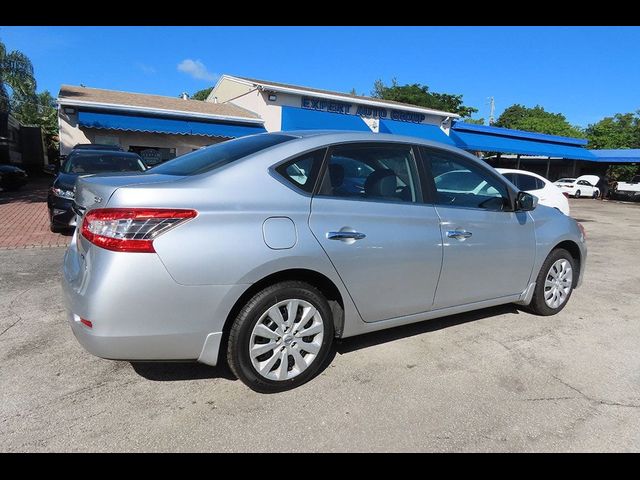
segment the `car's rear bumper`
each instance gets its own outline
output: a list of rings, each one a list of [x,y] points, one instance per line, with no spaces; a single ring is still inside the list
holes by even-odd
[[[48,204],[50,219],[53,225],[61,227],[68,227],[70,228],[75,227],[75,212],[72,211],[73,200],[65,199],[51,195],[48,200]]]
[[[215,364],[222,330],[228,313],[247,285],[211,285],[183,286],[173,280],[156,254],[111,252],[89,244],[76,232],[65,254],[63,270],[63,285],[70,326],[80,344],[90,353],[103,358],[125,360],[200,360],[209,364]],[[81,319],[91,321],[91,328],[81,323]],[[84,244],[79,248],[78,240]]]
[[[640,192],[632,191],[616,191],[609,194],[614,198],[615,198],[623,200],[636,200],[634,201],[640,200]]]

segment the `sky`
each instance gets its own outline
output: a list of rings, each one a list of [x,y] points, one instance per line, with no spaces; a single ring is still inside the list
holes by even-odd
[[[640,28],[636,27],[0,27],[0,39],[9,50],[19,49],[33,61],[39,91],[48,90],[55,96],[63,84],[174,96],[184,92],[191,93],[213,85],[222,73],[346,92],[355,87],[357,93],[369,95],[377,78],[389,83],[394,76],[400,84],[416,83],[427,84],[431,91],[464,95],[464,104],[480,109],[474,117],[489,117],[489,97],[495,97],[496,116],[516,102],[533,108],[537,103],[553,113],[563,113],[572,124],[584,127],[606,116],[640,110]]]

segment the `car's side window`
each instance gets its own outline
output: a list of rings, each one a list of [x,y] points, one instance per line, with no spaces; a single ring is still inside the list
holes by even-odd
[[[453,153],[441,150],[422,148],[423,158],[428,161],[433,179],[436,193],[435,203],[442,205],[500,211],[509,209],[510,201],[506,185],[481,167],[468,160]]]
[[[512,182],[521,190],[526,191],[536,190],[543,187],[538,187],[538,179],[530,175],[522,174],[516,174],[516,182]]]
[[[399,144],[395,145],[383,144],[351,144],[335,146],[330,151],[327,166],[318,195],[370,201],[400,202],[415,203],[421,202],[422,198],[416,162],[411,146]]]
[[[545,188],[545,182],[537,178],[536,179],[536,189],[541,189]]]
[[[312,193],[326,150],[327,149],[321,149],[304,154],[280,165],[275,170],[290,183],[308,193]]]

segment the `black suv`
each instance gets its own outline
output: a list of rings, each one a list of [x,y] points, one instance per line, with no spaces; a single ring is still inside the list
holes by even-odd
[[[75,227],[75,214],[72,209],[75,196],[74,191],[75,182],[79,176],[121,173],[144,172],[147,168],[146,164],[138,154],[124,151],[113,146],[111,150],[103,149],[74,148],[66,158],[57,172],[57,175],[48,193],[47,201],[48,205],[51,231],[57,232]]]

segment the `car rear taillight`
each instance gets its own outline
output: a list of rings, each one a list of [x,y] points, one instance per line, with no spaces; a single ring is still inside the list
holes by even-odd
[[[563,195],[567,198],[569,198],[569,194],[566,192],[562,192]]]
[[[98,246],[112,251],[154,253],[153,240],[166,231],[196,216],[196,210],[179,209],[131,208],[102,208],[89,211],[84,217],[80,233],[89,241]]]

